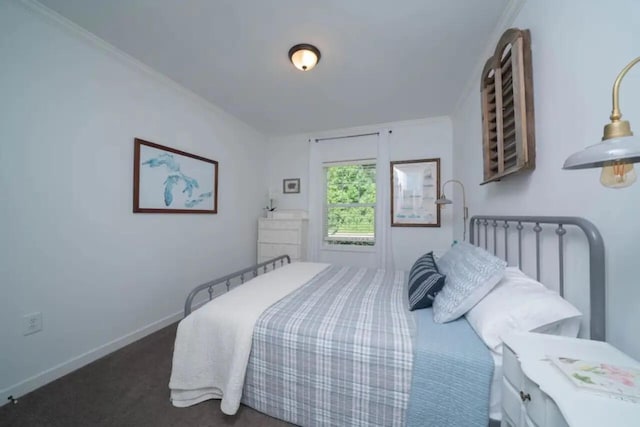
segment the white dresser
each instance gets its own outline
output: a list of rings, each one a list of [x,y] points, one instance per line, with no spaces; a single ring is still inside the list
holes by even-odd
[[[308,221],[306,211],[290,210],[292,211],[277,211],[273,213],[271,218],[259,218],[258,225],[257,259],[258,263],[268,260],[280,255],[289,255],[292,262],[301,261],[306,261],[307,239],[307,225]]]
[[[577,388],[561,371],[548,360],[547,356],[559,356],[619,365],[634,368],[640,368],[639,363],[610,345],[603,342],[569,338],[535,333],[520,333],[505,337],[503,355],[502,412],[502,426],[553,427],[640,426],[640,403],[634,403],[598,394],[591,391]]]

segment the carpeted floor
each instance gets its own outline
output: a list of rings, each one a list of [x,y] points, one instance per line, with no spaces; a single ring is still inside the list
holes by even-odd
[[[219,401],[207,401],[188,408],[175,408],[170,403],[168,386],[175,333],[178,324],[174,324],[20,398],[17,404],[7,404],[0,408],[0,426],[58,426],[62,427],[83,426],[247,426],[266,427],[291,425],[260,413],[243,405],[235,416],[224,415],[220,410]]]

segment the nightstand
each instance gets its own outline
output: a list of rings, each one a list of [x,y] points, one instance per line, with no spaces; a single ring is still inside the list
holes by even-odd
[[[640,363],[608,344],[603,342],[533,333],[519,333],[505,337],[503,351],[502,418],[501,426],[518,427],[522,426],[535,427],[565,427],[640,426],[640,403],[634,403],[598,394],[592,391],[579,389],[556,367],[547,360],[547,356],[559,356],[614,364],[640,369]]]

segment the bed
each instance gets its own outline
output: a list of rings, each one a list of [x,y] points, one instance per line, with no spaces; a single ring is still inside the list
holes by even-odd
[[[490,351],[463,316],[450,323],[436,324],[431,309],[408,311],[407,282],[405,272],[366,269],[314,263],[290,263],[286,255],[201,285],[192,291],[185,304],[185,317],[178,327],[170,386],[173,406],[185,407],[211,399],[220,399],[223,412],[234,415],[241,402],[269,415],[299,425],[382,425],[386,426],[439,425],[485,425],[500,418],[501,357]],[[582,218],[568,217],[531,217],[477,216],[470,219],[470,242],[521,266],[523,262],[524,233],[533,232],[536,278],[540,278],[543,244],[543,226],[554,224],[553,234],[557,240],[558,290],[563,295],[565,282],[564,260],[567,237],[574,239],[578,233],[566,233],[567,229],[581,230],[589,245],[589,286],[590,304],[589,333],[592,339],[604,340],[604,248],[600,234],[594,225]],[[208,291],[210,301],[191,313],[195,297],[200,291]],[[213,298],[218,284],[231,291]],[[510,246],[517,250],[517,258],[509,253]]]

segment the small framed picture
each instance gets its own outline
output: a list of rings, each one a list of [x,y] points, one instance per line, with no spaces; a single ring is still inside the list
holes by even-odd
[[[283,193],[286,194],[300,193],[300,178],[292,178],[288,179],[283,179]]]

